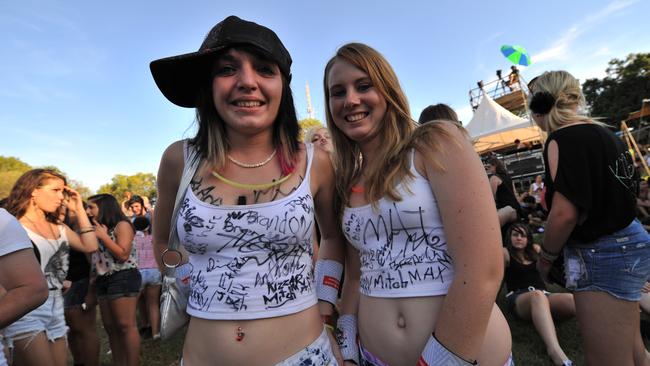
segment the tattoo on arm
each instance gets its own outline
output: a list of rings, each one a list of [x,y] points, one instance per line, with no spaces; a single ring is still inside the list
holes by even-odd
[[[201,187],[201,184],[204,178],[199,178],[198,180],[192,179],[190,183],[191,188],[194,194],[202,201],[210,204],[217,205],[223,205],[223,197],[213,197],[212,192],[215,188],[215,186]]]

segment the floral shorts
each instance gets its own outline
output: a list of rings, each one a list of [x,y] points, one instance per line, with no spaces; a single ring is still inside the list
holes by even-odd
[[[306,347],[288,358],[276,364],[275,366],[339,366],[334,356],[327,333],[327,329],[324,329],[320,336],[316,340]],[[181,359],[180,366],[183,366],[183,362]]]
[[[339,366],[333,354],[326,329],[324,329],[320,336],[313,342],[305,348],[281,362],[277,363],[275,366]]]

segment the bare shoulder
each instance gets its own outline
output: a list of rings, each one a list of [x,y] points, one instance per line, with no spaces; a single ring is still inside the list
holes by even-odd
[[[162,169],[163,166],[168,169],[176,170],[177,169],[182,170],[184,163],[184,154],[183,150],[184,146],[184,140],[180,140],[174,142],[167,147],[163,153],[160,164]]]
[[[412,138],[412,144],[416,149],[426,153],[427,149],[431,153],[437,153],[441,155],[454,155],[453,151],[464,150],[469,150],[474,153],[473,148],[469,140],[469,136],[462,126],[448,121],[438,121],[424,124],[418,127],[415,131]]]
[[[495,174],[493,174],[489,177],[489,181],[492,182],[496,182],[498,184],[502,183],[502,180]]]
[[[416,149],[415,159],[416,169],[421,170],[444,172],[468,159],[477,160],[478,156],[473,147],[469,139],[467,132],[459,125],[452,122],[442,121],[425,123],[415,130],[410,144]]]
[[[116,226],[115,227],[115,231],[119,233],[123,233],[134,232],[134,230],[130,222],[123,220],[119,222],[118,222]]]
[[[423,124],[417,127],[413,135],[411,145],[415,148],[414,161],[415,168],[420,174],[425,175],[428,166],[432,161],[439,163],[440,154],[445,152],[448,148],[448,144],[452,143],[458,147],[458,142],[464,138],[458,125],[444,121],[436,121]],[[434,155],[437,158],[431,159]]]
[[[333,187],[334,181],[334,177],[333,168],[330,156],[328,152],[319,147],[315,146],[313,148],[313,156],[312,165],[310,173],[311,189],[318,197],[318,192],[320,192],[322,187]]]

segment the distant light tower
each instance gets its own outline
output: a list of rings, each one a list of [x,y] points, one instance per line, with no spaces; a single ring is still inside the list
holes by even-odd
[[[308,82],[306,84],[306,92],[307,108],[308,118],[313,119],[314,119],[314,115],[311,103],[310,90]]]

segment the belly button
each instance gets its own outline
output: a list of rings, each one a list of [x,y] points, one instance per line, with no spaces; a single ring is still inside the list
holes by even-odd
[[[405,320],[403,316],[401,315],[399,315],[398,318],[398,322],[397,324],[399,328],[405,328],[406,326]]]

